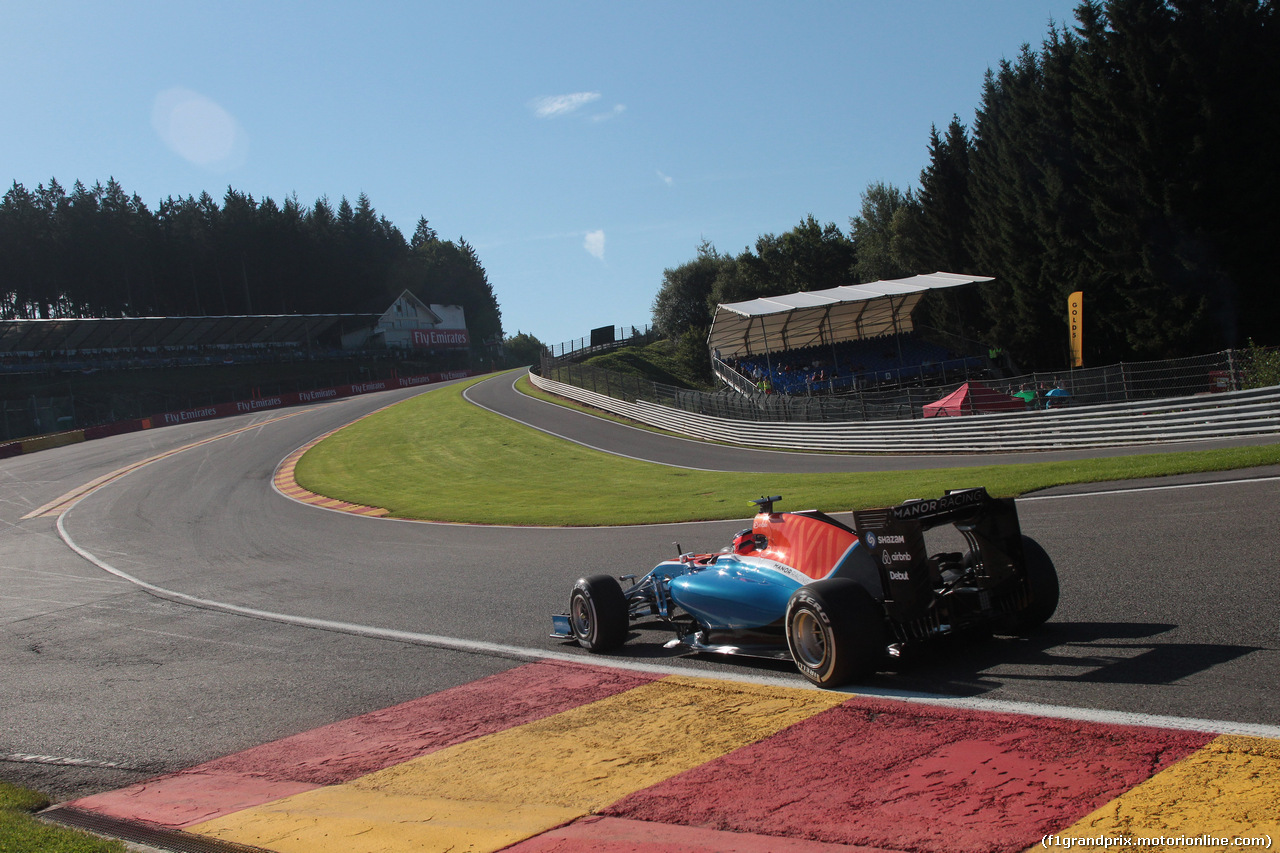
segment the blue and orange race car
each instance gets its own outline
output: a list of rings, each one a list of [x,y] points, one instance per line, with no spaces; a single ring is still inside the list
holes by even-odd
[[[819,511],[775,512],[780,496],[760,498],[751,528],[738,533],[732,545],[717,553],[688,553],[661,563],[641,577],[596,575],[580,578],[571,590],[568,613],[554,616],[552,637],[573,640],[591,652],[607,652],[624,644],[632,624],[657,620],[673,627],[676,637],[669,645],[696,651],[793,660],[802,674],[818,686],[833,687],[870,676],[909,645],[952,633],[974,630],[1021,634],[1037,628],[1054,614],[1060,595],[1055,565],[1038,542],[1021,534],[1014,500],[991,498],[983,488],[950,491],[936,499],[908,501],[890,508],[854,511],[852,528]],[[924,531],[949,524],[960,534],[966,550],[928,554]]]

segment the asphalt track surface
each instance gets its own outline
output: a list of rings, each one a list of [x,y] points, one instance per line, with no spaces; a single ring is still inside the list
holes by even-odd
[[[1,777],[67,798],[99,793],[518,668],[543,653],[595,662],[574,647],[546,639],[549,613],[561,611],[572,579],[590,571],[640,571],[671,553],[673,540],[691,550],[718,549],[743,522],[593,530],[483,528],[377,520],[324,511],[288,500],[271,489],[271,475],[284,455],[322,433],[420,389],[114,437],[0,462],[0,649]],[[1280,683],[1280,585],[1276,584],[1278,470],[1274,468],[1060,491],[1020,500],[1021,525],[1055,557],[1064,590],[1057,616],[1036,639],[942,646],[914,657],[858,692],[1040,705],[1120,721],[1128,713],[1251,726],[1280,728],[1275,686]],[[993,463],[992,456],[894,459],[753,451],[675,440],[590,418],[517,395],[508,376],[485,381],[467,392],[473,402],[589,446],[691,468],[752,471],[877,470]],[[789,667],[673,655],[656,632],[643,632],[613,662],[659,665],[691,674],[805,685]],[[57,515],[23,516],[97,478],[154,457]],[[104,566],[154,587],[152,593]],[[281,622],[268,614],[313,621]]]

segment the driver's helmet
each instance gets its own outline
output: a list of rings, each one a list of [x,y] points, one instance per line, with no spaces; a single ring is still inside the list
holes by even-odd
[[[757,549],[752,529],[744,529],[737,534],[733,541],[733,551],[737,554],[747,554]]]

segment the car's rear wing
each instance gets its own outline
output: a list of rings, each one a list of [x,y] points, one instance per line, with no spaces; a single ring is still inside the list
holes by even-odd
[[[949,490],[941,497],[933,499],[913,499],[882,511],[891,514],[894,519],[904,521],[917,521],[926,529],[946,523],[962,523],[985,513],[998,512],[1005,502],[990,497],[984,487],[959,490]]]
[[[1024,559],[1016,507],[1013,500],[992,498],[983,487],[945,492],[940,498],[908,501],[890,508],[853,511],[854,528],[877,569],[884,602],[891,616],[902,619],[914,618],[932,598],[924,531],[946,524],[953,524],[968,544],[979,587],[994,588],[1020,572]]]

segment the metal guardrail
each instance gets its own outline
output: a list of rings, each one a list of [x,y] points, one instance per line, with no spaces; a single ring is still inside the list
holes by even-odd
[[[1054,406],[1077,406],[1187,397],[1204,392],[1222,392],[1280,384],[1280,348],[1252,348],[1150,362],[1122,363],[1066,372],[1042,372],[997,378],[934,376],[935,384],[918,381],[907,384],[887,383],[839,393],[760,393],[744,376],[739,384],[730,382],[733,371],[726,369],[725,386],[717,391],[701,391],[678,387],[570,359],[543,358],[539,372],[543,377],[628,401],[643,400],[692,412],[735,420],[805,422],[843,422],[923,418],[923,408],[959,388],[960,378],[977,379],[984,385],[1010,396],[1029,391],[1033,397],[1027,408],[1047,408],[1049,391],[1067,395],[1054,401]]]
[[[913,420],[809,423],[745,421],[695,413],[645,401],[631,402],[532,374],[530,378],[538,388],[647,424],[697,438],[765,448],[845,452],[920,453],[1033,451],[1114,447],[1280,433],[1280,386],[1149,400],[1077,406],[1071,408]]]

